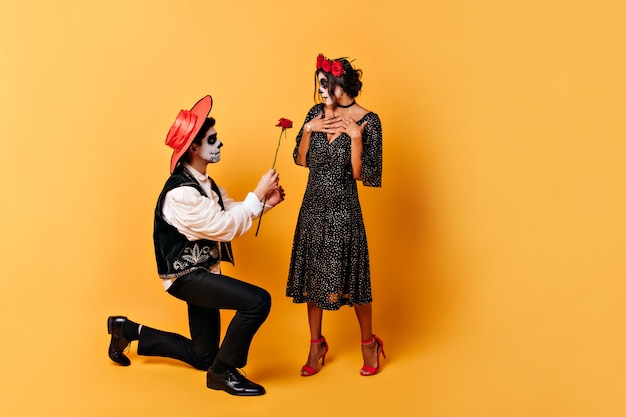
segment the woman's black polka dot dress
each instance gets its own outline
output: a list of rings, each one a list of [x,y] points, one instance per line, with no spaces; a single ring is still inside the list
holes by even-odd
[[[313,132],[307,158],[309,177],[295,231],[286,293],[295,303],[312,302],[324,310],[337,310],[343,305],[363,304],[372,302],[368,247],[356,183],[351,172],[351,138],[343,133],[329,144],[324,132]],[[361,178],[364,185],[381,187],[382,165],[382,131],[380,119],[375,113],[369,112],[358,121],[359,125],[367,121],[363,134],[363,161]],[[308,112],[303,126],[323,111],[323,104],[317,104]],[[301,129],[296,139],[296,146],[293,154],[296,159],[303,130]]]

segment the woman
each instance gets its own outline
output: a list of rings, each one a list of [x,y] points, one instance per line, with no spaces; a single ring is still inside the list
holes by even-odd
[[[308,318],[311,340],[308,360],[301,370],[301,376],[311,376],[318,372],[320,358],[323,366],[329,346],[322,334],[322,316],[324,310],[338,310],[342,305],[354,306],[360,329],[364,364],[359,373],[365,377],[378,373],[380,354],[384,356],[383,343],[372,331],[372,302],[368,248],[356,183],[357,179],[367,186],[380,187],[382,170],[382,130],[379,116],[360,106],[355,100],[361,89],[361,70],[353,68],[346,58],[331,60],[320,54],[317,59],[315,86],[321,102],[311,108],[297,137],[293,155],[296,164],[309,168],[309,177],[295,232],[286,293],[296,303],[307,303]]]

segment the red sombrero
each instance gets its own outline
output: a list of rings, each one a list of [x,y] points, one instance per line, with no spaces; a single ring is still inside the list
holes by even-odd
[[[212,106],[212,97],[207,95],[196,103],[190,110],[181,110],[178,115],[175,121],[169,130],[165,142],[167,146],[171,147],[174,151],[171,158],[170,173],[172,173],[181,157],[190,146],[211,110]]]

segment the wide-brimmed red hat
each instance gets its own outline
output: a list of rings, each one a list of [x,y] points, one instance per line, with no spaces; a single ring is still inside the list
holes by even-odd
[[[165,141],[165,144],[174,150],[171,158],[170,169],[170,173],[172,173],[181,157],[187,150],[196,136],[212,108],[212,97],[207,95],[196,103],[190,110],[181,110],[170,128]]]

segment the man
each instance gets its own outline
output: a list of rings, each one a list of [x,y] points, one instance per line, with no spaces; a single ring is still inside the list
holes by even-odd
[[[214,119],[208,117],[212,106],[212,96],[206,96],[195,104],[191,110],[181,110],[167,135],[166,144],[174,150],[171,160],[170,175],[157,201],[153,234],[158,273],[167,292],[187,303],[191,338],[151,328],[131,321],[123,316],[108,317],[108,331],[111,337],[108,355],[117,364],[128,366],[131,362],[124,352],[131,340],[138,340],[137,354],[141,355],[169,357],[183,361],[198,369],[207,370],[207,386],[212,389],[223,390],[232,395],[247,396],[264,395],[265,388],[245,378],[238,369],[246,365],[249,348],[253,337],[269,313],[271,302],[270,294],[261,288],[220,274],[220,261],[233,262],[230,240],[248,231],[253,221],[262,211],[278,204],[284,200],[284,189],[279,185],[279,175],[273,168],[263,175],[255,189],[241,202],[235,202],[206,175],[207,166],[220,160],[222,143],[217,136]],[[220,312],[223,308],[236,311],[220,346]]]

